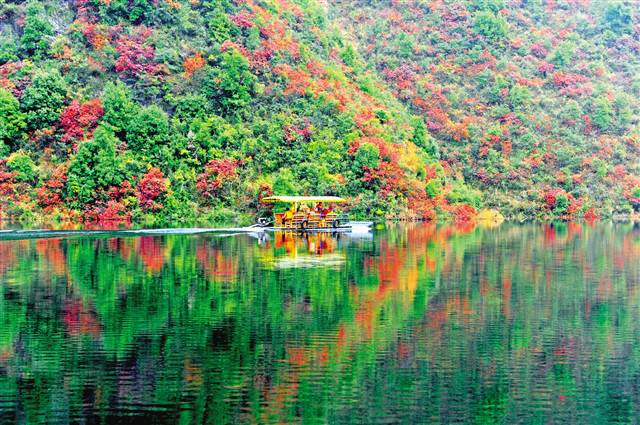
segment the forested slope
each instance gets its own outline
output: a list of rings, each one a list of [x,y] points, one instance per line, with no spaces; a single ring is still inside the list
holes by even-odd
[[[534,215],[542,209],[557,215],[575,215],[592,207],[603,214],[626,213],[640,207],[640,134],[638,130],[640,82],[640,16],[635,2],[573,0],[561,1],[491,0],[457,1],[421,1],[354,0],[331,3],[332,16],[356,39],[359,52],[387,83],[397,98],[425,120],[428,130],[436,139],[442,159],[484,193],[487,206],[501,207],[508,214]]]
[[[0,7],[0,212],[6,216],[100,220],[154,217],[173,221],[194,219],[245,220],[264,212],[259,199],[266,194],[333,194],[349,197],[351,212],[358,216],[390,215],[431,219],[451,215],[464,220],[484,205],[522,216],[582,214],[594,207],[596,213],[628,212],[639,205],[637,113],[639,26],[629,7],[601,8],[579,4],[570,7],[494,2],[420,2],[285,0],[94,0],[14,2],[3,0]]]

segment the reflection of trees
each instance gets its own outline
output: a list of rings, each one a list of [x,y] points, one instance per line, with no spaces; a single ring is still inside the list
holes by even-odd
[[[35,394],[32,401],[16,407],[27,417],[41,414],[55,401],[71,418],[96,415],[106,418],[140,406],[154,407],[159,421],[272,422],[293,422],[317,419],[336,421],[357,417],[366,423],[382,416],[420,422],[428,414],[432,421],[517,421],[506,413],[525,412],[541,419],[551,408],[559,418],[581,417],[580,400],[593,400],[594,420],[629,419],[635,412],[633,377],[640,373],[640,353],[636,351],[640,264],[640,230],[631,226],[590,225],[555,223],[551,226],[501,226],[494,229],[433,225],[393,228],[372,240],[313,240],[313,256],[319,247],[347,257],[342,267],[269,269],[261,258],[292,255],[286,244],[307,255],[310,241],[285,239],[261,246],[250,237],[214,238],[203,236],[52,240],[0,242],[0,321],[0,395],[15,399],[26,390]]]

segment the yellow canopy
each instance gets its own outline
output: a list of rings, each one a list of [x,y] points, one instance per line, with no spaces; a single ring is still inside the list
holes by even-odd
[[[342,198],[335,196],[271,196],[269,197],[263,198],[263,202],[271,203],[280,202],[291,203],[312,202],[335,203],[342,203],[347,201]]]

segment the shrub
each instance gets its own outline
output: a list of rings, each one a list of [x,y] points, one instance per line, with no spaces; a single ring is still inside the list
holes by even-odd
[[[95,200],[100,190],[105,191],[110,187],[120,185],[124,178],[123,165],[116,153],[116,147],[118,140],[110,129],[99,125],[94,133],[93,138],[80,144],[78,151],[72,159],[69,168],[67,183],[67,191],[72,200],[73,206],[78,207],[85,206]]]
[[[35,76],[31,85],[26,89],[24,94],[20,101],[22,110],[26,113],[26,121],[28,129],[32,130],[46,128],[58,121],[60,112],[62,110],[67,92],[67,84],[60,74],[58,70],[52,70],[39,73]]]
[[[20,105],[17,99],[7,90],[0,88],[0,142],[3,142],[9,146],[16,146],[18,140],[24,137],[23,130],[25,129],[26,125],[25,119],[26,115],[20,111]]]
[[[37,166],[29,155],[22,151],[18,151],[10,155],[7,159],[6,165],[9,171],[15,174],[14,180],[18,182],[34,183],[37,180],[38,174]]]
[[[167,192],[169,183],[168,179],[165,179],[161,170],[154,167],[149,170],[141,179],[137,186],[137,197],[141,206],[144,211],[157,211],[163,209],[163,199]]]
[[[487,11],[482,11],[475,14],[474,25],[475,30],[491,41],[499,41],[507,37],[508,29],[508,25],[506,21],[503,17],[495,15],[494,13]]]
[[[49,39],[53,34],[53,29],[47,18],[44,15],[44,7],[38,2],[34,1],[27,4],[26,13],[22,35],[20,41],[22,51],[27,55],[31,55],[38,59],[44,58],[48,53],[51,40]]]

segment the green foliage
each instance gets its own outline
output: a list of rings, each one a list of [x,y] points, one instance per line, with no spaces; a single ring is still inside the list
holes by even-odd
[[[20,41],[21,48],[24,54],[32,56],[36,59],[41,59],[48,55],[53,33],[53,29],[48,18],[45,14],[44,9],[41,3],[34,1],[27,4],[26,9],[26,14],[23,31]]]
[[[378,167],[380,160],[380,152],[377,146],[369,143],[363,143],[356,152],[354,159],[354,166],[356,170],[361,170],[364,168],[374,169]]]
[[[105,111],[103,118],[104,122],[109,123],[117,134],[123,134],[128,127],[131,119],[137,113],[138,107],[133,101],[131,92],[122,82],[118,81],[115,83],[109,82],[105,85],[102,104]]]
[[[463,203],[468,204],[472,206],[477,209],[481,208],[483,204],[483,197],[482,192],[467,185],[462,182],[457,182],[454,186],[451,192],[446,195],[447,200],[452,203]]]
[[[24,94],[20,101],[22,110],[26,113],[26,122],[28,130],[42,129],[53,125],[58,119],[66,98],[68,88],[66,82],[57,69],[37,73],[30,86],[26,89]]]
[[[476,10],[490,11],[494,13],[498,12],[506,6],[504,0],[472,0],[471,3],[473,8],[478,9]]]
[[[504,18],[488,11],[482,11],[475,14],[474,25],[475,30],[477,31],[488,39],[495,42],[505,39],[508,33],[508,24]]]
[[[169,127],[168,116],[161,108],[155,105],[139,109],[135,115],[131,116],[130,120],[126,129],[126,140],[129,148],[139,153],[148,158],[152,158],[168,160],[170,158],[160,156],[162,148],[166,146],[169,140]]]
[[[193,141],[193,157],[196,158],[199,164],[203,165],[211,159],[217,159],[222,157],[222,152],[232,146],[239,137],[237,130],[222,118],[214,115],[206,118],[201,118],[194,120],[190,127],[191,138]]]
[[[25,118],[26,118],[25,114],[20,111],[20,105],[17,99],[7,90],[0,88],[0,142],[1,142],[9,146],[16,146],[19,139],[22,139],[24,135],[22,133],[26,126]]]
[[[276,175],[273,181],[272,191],[274,195],[298,195],[299,191],[295,176],[291,170],[287,168],[282,168]]]
[[[527,105],[532,99],[532,95],[528,87],[517,84],[510,89],[509,98],[512,105],[516,108],[521,108]]]
[[[569,200],[566,194],[564,193],[560,193],[562,194],[557,195],[556,200],[554,207],[554,212],[559,215],[565,214],[569,205]]]
[[[625,3],[620,2],[607,5],[603,18],[603,22],[604,26],[619,35],[632,32],[633,28],[633,20],[631,8]]]
[[[246,106],[250,103],[255,92],[256,77],[249,71],[249,63],[239,52],[232,50],[222,54],[218,66],[209,69],[205,76],[202,86],[202,92],[209,102],[210,108],[217,113],[227,116],[238,116]]]
[[[210,12],[207,15],[206,23],[209,36],[214,42],[221,43],[232,38],[237,33],[236,28],[229,20],[223,9],[218,5]]]
[[[0,65],[12,61],[18,61],[18,42],[13,34],[9,32],[6,33],[0,32]]]
[[[442,182],[438,179],[431,179],[425,186],[425,190],[427,194],[430,198],[433,198],[441,194],[442,190]]]
[[[593,107],[593,113],[592,120],[594,124],[604,131],[608,130],[611,125],[613,117],[613,108],[610,101],[605,97],[600,97],[595,100]]]
[[[124,179],[124,168],[121,157],[116,152],[116,147],[119,142],[111,130],[101,125],[96,130],[92,139],[81,143],[77,153],[73,156],[69,168],[67,184],[67,190],[72,203],[75,207],[82,208],[94,201],[99,194],[98,190],[106,190],[111,187],[119,185]]]
[[[568,66],[571,62],[575,54],[577,47],[575,43],[571,40],[565,40],[558,45],[551,55],[551,62],[559,67],[563,67]]]
[[[22,151],[18,151],[10,155],[7,159],[7,167],[9,171],[16,173],[15,180],[20,182],[33,183],[37,181],[38,177],[38,172],[36,164],[28,154]]]
[[[357,54],[355,50],[351,44],[349,44],[344,47],[340,53],[340,57],[345,64],[350,67],[355,67],[357,60]]]

